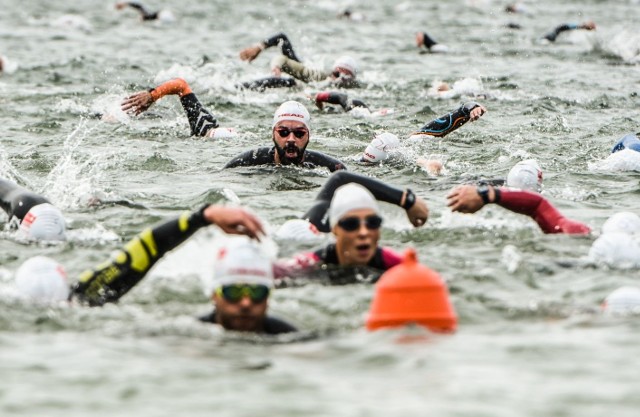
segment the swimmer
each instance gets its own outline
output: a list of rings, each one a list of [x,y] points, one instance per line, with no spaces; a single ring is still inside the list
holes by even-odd
[[[264,49],[279,45],[281,53],[271,61],[271,69],[273,76],[251,82],[240,84],[241,88],[260,90],[277,87],[291,87],[296,85],[296,79],[305,83],[325,81],[331,87],[346,88],[358,87],[359,83],[356,79],[358,72],[357,62],[351,56],[341,56],[334,63],[331,72],[312,69],[304,65],[294,52],[291,42],[284,33],[279,33],[255,45],[244,49],[240,52],[240,60],[252,62]],[[286,73],[294,78],[281,77],[282,73]]]
[[[331,186],[324,188],[319,197],[326,197],[334,190],[328,209],[328,220],[323,220],[316,224],[326,230],[327,224],[335,238],[335,242],[313,252],[302,253],[291,259],[277,261],[275,265],[275,278],[296,277],[303,275],[308,276],[311,271],[322,271],[328,273],[332,283],[373,282],[377,280],[382,272],[400,263],[402,257],[392,249],[379,246],[380,230],[383,220],[376,198],[367,188],[355,182],[351,178],[339,173],[343,178],[335,183],[349,182],[335,189]],[[408,207],[407,213],[417,226],[424,225],[428,216],[428,209],[422,200],[418,200],[410,190],[401,191],[395,190],[391,194],[401,195],[400,207]],[[326,198],[316,203],[312,211],[319,208],[326,210]],[[312,216],[319,214],[319,209]],[[367,272],[364,276],[360,271]],[[392,197],[397,200],[397,195]]]
[[[174,249],[200,229],[215,224],[228,234],[244,235],[257,240],[264,235],[264,229],[259,219],[244,209],[205,204],[201,209],[191,213],[185,213],[179,217],[143,231],[112,256],[111,260],[81,274],[77,283],[72,286],[69,298],[94,307],[117,301],[133,288],[166,253]],[[273,287],[273,268],[271,260],[249,239],[232,240],[216,256],[215,275],[211,291],[211,299],[215,307],[215,311],[200,319],[205,322],[217,324],[228,330],[273,334],[295,331],[293,325],[266,315],[268,298]],[[42,279],[60,277],[62,266],[50,260],[47,264],[30,260],[22,266],[29,267],[25,272],[18,270],[20,276],[26,276],[27,282],[21,284],[27,295],[38,295],[38,284],[42,283]]]
[[[114,6],[118,10],[122,10],[127,7],[129,7],[138,11],[140,15],[142,21],[151,21],[158,20],[169,21],[173,20],[173,16],[171,12],[167,10],[163,10],[155,12],[149,12],[141,3],[135,2],[119,2]]]
[[[7,214],[11,223],[18,224],[18,232],[20,236],[32,241],[64,241],[66,238],[66,225],[65,220],[60,210],[51,204],[51,202],[42,196],[27,190],[10,181],[0,179],[0,205]]]
[[[640,140],[637,133],[630,133],[621,138],[614,146],[611,151],[612,154],[626,149],[638,152],[640,152]]]
[[[534,192],[504,187],[497,187],[485,184],[479,185],[461,185],[456,187],[447,195],[448,205],[453,212],[474,213],[480,210],[483,206],[493,203],[516,213],[527,215],[534,219],[544,233],[558,233],[582,235],[590,234],[591,230],[588,226],[580,222],[566,218],[547,200],[541,195]]]
[[[416,46],[419,48],[425,47],[424,48],[427,52],[436,53],[444,53],[448,52],[448,47],[445,45],[437,43],[436,41],[425,32],[416,32],[415,37]]]
[[[177,78],[168,81],[148,91],[141,91],[130,96],[123,100],[121,107],[123,111],[131,114],[138,115],[144,112],[154,103],[166,95],[178,95],[190,125],[191,135],[203,137],[224,137],[233,133],[232,129],[224,128],[220,128],[215,117],[202,105],[185,80],[181,78]]]
[[[558,26],[552,31],[544,35],[542,38],[547,40],[551,42],[555,42],[557,37],[563,32],[571,30],[582,29],[590,31],[596,29],[596,24],[592,21],[588,21],[581,24],[565,24]]]
[[[332,172],[339,170],[346,169],[345,165],[339,160],[317,151],[306,150],[310,137],[310,116],[308,111],[301,103],[294,101],[287,101],[279,106],[274,113],[272,128],[272,134],[273,146],[249,150],[237,156],[227,163],[224,168],[231,168],[243,166],[272,165],[294,165],[309,168],[325,167]]]
[[[340,105],[345,112],[349,112],[355,108],[360,108],[364,109],[369,110],[369,107],[362,101],[358,99],[349,99],[347,94],[333,91],[334,92],[320,92],[312,95],[312,99],[315,103],[317,108],[321,110],[323,109],[325,103],[336,105]]]

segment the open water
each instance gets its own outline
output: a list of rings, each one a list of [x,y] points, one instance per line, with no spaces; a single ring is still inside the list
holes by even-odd
[[[605,218],[620,210],[638,211],[640,188],[637,170],[623,171],[603,163],[616,139],[637,129],[640,87],[638,1],[540,1],[524,3],[529,14],[507,15],[502,1],[355,1],[350,4],[367,19],[358,23],[335,18],[346,3],[334,1],[151,1],[146,6],[172,10],[174,23],[141,23],[134,11],[116,11],[110,2],[3,0],[0,17],[0,53],[11,61],[11,73],[0,75],[0,175],[48,197],[65,212],[70,225],[70,242],[53,246],[23,245],[7,230],[0,240],[0,415],[33,416],[182,415],[255,416],[637,416],[640,405],[640,376],[637,360],[640,337],[638,318],[601,315],[598,304],[615,287],[638,284],[639,270],[610,268],[587,259],[589,248]],[[367,87],[348,93],[375,108],[394,108],[394,114],[381,118],[356,118],[341,112],[312,112],[312,148],[343,158],[351,169],[413,190],[427,200],[432,213],[427,227],[413,229],[398,208],[386,206],[382,243],[395,248],[416,247],[421,261],[438,271],[448,283],[460,323],[456,335],[432,335],[413,329],[367,333],[362,326],[374,288],[368,285],[326,286],[315,284],[277,290],[271,302],[271,311],[306,330],[310,340],[269,340],[221,333],[192,319],[210,308],[201,279],[214,230],[203,231],[165,259],[118,305],[95,309],[72,306],[37,306],[16,297],[12,272],[27,258],[41,253],[62,261],[71,277],[100,262],[142,228],[206,202],[235,201],[253,209],[272,229],[304,212],[329,174],[295,169],[220,169],[230,158],[243,150],[269,144],[272,112],[284,99],[304,100],[312,85],[301,91],[237,92],[234,83],[267,75],[270,49],[251,64],[239,62],[238,50],[278,31],[286,31],[300,56],[319,67],[327,67],[342,53],[358,58]],[[532,220],[492,206],[475,215],[451,215],[444,196],[457,183],[505,176],[513,163],[535,157],[544,171],[545,194],[566,216],[584,221],[596,231],[591,238],[542,234]],[[189,137],[187,122],[175,97],[164,98],[143,117],[130,118],[117,110],[122,97],[175,76],[183,76],[223,125],[240,131],[238,139],[216,141]],[[401,158],[381,166],[363,167],[354,161],[375,132],[387,130],[403,136],[479,94],[489,113],[445,138],[405,143]],[[558,24],[594,19],[598,31],[564,33],[555,44],[542,44],[537,39]],[[420,54],[414,45],[414,31],[425,30],[451,50],[447,55]],[[446,159],[446,175],[434,178],[413,163],[417,156],[439,155]],[[435,81],[457,82],[455,93],[439,97],[431,91]],[[279,241],[281,256],[303,250],[303,245]],[[88,205],[95,197],[129,204]],[[520,31],[504,28],[509,21],[521,24]],[[110,121],[91,117],[96,113],[108,114]]]

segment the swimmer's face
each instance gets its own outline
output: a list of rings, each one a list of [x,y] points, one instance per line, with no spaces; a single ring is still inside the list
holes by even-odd
[[[338,66],[333,68],[333,70],[331,74],[331,78],[334,79],[342,78],[347,79],[355,79],[355,75],[350,71],[347,69]]]
[[[309,131],[305,124],[298,121],[286,120],[277,123],[273,130],[273,140],[278,152],[280,159],[283,164],[291,163],[296,164],[301,162],[304,154],[304,151],[309,141]]]
[[[420,47],[424,45],[424,36],[422,32],[416,32],[415,40],[417,48],[418,47]]]
[[[380,235],[380,224],[381,220],[373,209],[359,209],[347,212],[337,223],[332,230],[336,238],[336,249],[338,253],[338,257],[341,265],[365,266],[374,256],[377,248]],[[357,228],[353,228],[357,223]]]
[[[263,329],[263,325],[266,314],[268,301],[267,299],[257,302],[252,301],[248,294],[236,302],[229,301],[222,296],[215,292],[212,296],[212,300],[216,308],[216,317],[217,323],[228,330],[252,332],[261,332]]]

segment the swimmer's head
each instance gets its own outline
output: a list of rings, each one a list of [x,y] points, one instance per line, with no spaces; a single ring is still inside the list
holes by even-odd
[[[361,185],[356,183],[349,183],[338,188],[335,192],[331,201],[329,212],[329,216],[330,224],[332,228],[344,217],[351,211],[364,209],[371,210],[374,214],[379,215],[380,211],[376,199],[368,189]]]
[[[273,265],[271,259],[256,243],[245,237],[234,237],[229,239],[223,248],[219,249],[214,266],[214,278],[211,297],[216,307],[216,321],[228,330],[247,331],[261,331],[266,315],[268,297],[274,285]]]
[[[378,162],[386,160],[389,156],[388,153],[399,146],[399,140],[397,136],[391,133],[385,132],[375,136],[369,145],[368,144],[363,154],[362,159],[367,162]]]
[[[301,219],[292,219],[287,221],[280,226],[275,234],[275,238],[282,240],[289,240],[303,242],[316,242],[323,238],[322,233],[319,232],[315,225],[314,225],[307,220]]]
[[[17,270],[15,276],[16,287],[22,296],[31,300],[47,303],[65,301],[69,298],[69,288],[65,270],[59,263],[52,259],[42,256],[36,256],[24,262]]]
[[[628,212],[619,212],[609,217],[602,226],[602,233],[623,233],[633,235],[640,234],[640,217],[634,213]]]
[[[348,77],[355,78],[358,72],[358,65],[355,59],[350,56],[340,56],[334,63],[333,66],[333,71]]]
[[[66,227],[64,218],[60,210],[48,203],[44,203],[32,207],[22,220],[19,229],[19,233],[29,240],[48,241],[62,241],[66,239],[65,231]]]
[[[635,268],[640,266],[640,258],[637,253],[640,253],[640,246],[633,236],[626,233],[621,233],[606,233],[601,235],[593,242],[589,251],[589,258],[595,262],[605,264],[612,268],[623,269]]]
[[[602,304],[602,308],[603,312],[613,314],[621,314],[640,313],[640,289],[636,287],[625,286],[617,289],[612,292],[607,296]]]
[[[294,101],[287,101],[278,107],[274,115],[272,135],[278,156],[281,164],[299,164],[303,159],[305,150],[310,138],[310,131],[309,127],[310,117],[308,110],[301,103]]]
[[[519,161],[510,171],[507,177],[506,186],[536,192],[541,192],[542,188],[542,184],[543,174],[539,166],[535,160],[529,159],[530,160]]]

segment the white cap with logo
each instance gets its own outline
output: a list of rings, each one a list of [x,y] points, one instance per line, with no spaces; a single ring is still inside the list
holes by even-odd
[[[273,127],[275,127],[277,123],[287,120],[302,122],[309,131],[310,129],[310,115],[308,111],[305,106],[300,103],[296,101],[288,101],[281,104],[276,110],[274,114],[273,121]]]
[[[376,199],[368,189],[363,186],[356,183],[349,183],[338,188],[335,192],[331,201],[329,212],[329,218],[332,229],[342,217],[349,211],[363,209],[371,209],[378,215],[380,211]]]
[[[215,259],[212,290],[214,290],[222,286],[242,283],[246,284],[263,285],[273,289],[274,283],[273,264],[272,260],[257,243],[244,236],[238,237],[230,237],[225,240],[224,246],[219,249]]]
[[[378,162],[386,160],[389,157],[388,152],[398,147],[400,143],[398,137],[391,133],[385,132],[375,136],[375,137],[367,147],[363,153],[363,160],[369,162]]]
[[[29,240],[54,241],[61,241],[66,239],[65,232],[66,227],[64,218],[60,210],[48,203],[44,203],[32,207],[22,220],[18,231]]]
[[[537,162],[533,159],[519,161],[509,172],[507,178],[506,185],[509,187],[536,192],[540,192],[542,189],[542,182],[543,174]]]
[[[605,299],[602,305],[603,311],[607,313],[621,314],[630,313],[640,313],[640,288],[628,286],[623,286],[610,293]]]
[[[358,65],[355,59],[350,56],[345,55],[340,57],[335,61],[333,65],[333,69],[335,70],[339,68],[346,70],[352,74],[354,78],[358,72]]]
[[[61,264],[50,258],[42,256],[37,256],[29,259],[22,264],[15,273],[15,280],[18,291],[23,296],[39,302],[57,302],[67,300],[69,295],[69,288],[65,271]]]
[[[609,217],[602,226],[602,233],[624,233],[633,235],[640,234],[640,217],[634,213],[630,212],[618,212]]]

